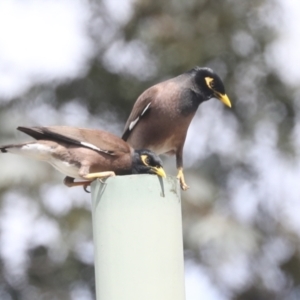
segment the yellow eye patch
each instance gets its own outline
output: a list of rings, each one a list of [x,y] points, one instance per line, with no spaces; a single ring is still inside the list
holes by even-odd
[[[144,164],[144,165],[149,166],[149,157],[146,155],[141,155],[140,157],[142,161]]]
[[[209,88],[214,89],[214,79],[210,77],[205,77],[205,79],[206,83]]]

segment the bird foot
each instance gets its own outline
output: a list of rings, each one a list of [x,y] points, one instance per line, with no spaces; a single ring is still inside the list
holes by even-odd
[[[188,189],[189,189],[189,187],[185,182],[183,171],[182,169],[179,169],[177,176],[178,180],[179,178],[180,185],[182,190],[185,191]]]
[[[67,177],[69,176],[65,177],[64,181],[63,181],[66,186],[70,187],[79,186],[83,186],[84,191],[88,193],[90,193],[87,189],[88,185],[89,187],[92,181],[74,181],[75,179],[71,177]]]
[[[180,185],[182,190],[185,191],[189,189],[190,188],[184,181],[183,183],[180,179]]]
[[[98,179],[102,184],[106,183],[101,179],[104,179],[110,177],[116,176],[114,172],[112,171],[105,171],[107,172],[90,173],[86,175],[82,176],[86,179],[91,181],[88,181],[88,184],[84,185],[84,190],[88,193],[90,193],[91,192],[87,190],[87,188],[91,183],[93,180]]]
[[[91,192],[87,190],[87,187],[90,186],[91,182],[96,179],[98,178],[100,181],[100,182],[105,183],[101,180],[104,178],[115,176],[115,173],[111,171],[106,171],[108,172],[90,173],[89,174],[82,176],[88,181],[74,181],[75,179],[71,177],[67,176],[64,180],[64,184],[69,187],[79,186],[83,186],[84,191],[88,193],[90,193]]]
[[[83,177],[88,180],[90,180],[99,179],[102,183],[101,179],[108,178],[108,177],[112,177],[116,176],[114,172],[112,171],[106,171],[106,172],[90,173],[84,176]]]

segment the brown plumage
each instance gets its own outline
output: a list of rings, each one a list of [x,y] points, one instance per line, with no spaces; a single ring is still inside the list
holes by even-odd
[[[179,76],[157,84],[151,87],[141,94],[135,103],[125,126],[122,138],[136,149],[147,148],[159,154],[175,154],[178,171],[178,177],[183,190],[189,189],[184,179],[183,170],[183,149],[186,136],[189,125],[196,112],[198,107],[201,103],[214,97],[219,99],[226,105],[231,107],[231,103],[225,92],[224,86],[220,78],[211,69],[195,67],[195,68]]]
[[[155,174],[165,177],[161,161],[157,155],[148,150],[135,150],[120,138],[110,133],[100,130],[70,127],[71,126],[52,126],[50,127],[18,127],[17,129],[29,135],[37,140],[26,143],[2,146],[0,148],[1,152],[6,153],[6,152],[18,154],[29,157],[49,163],[63,174],[67,175],[64,182],[67,186],[75,186],[82,185],[86,188],[94,178],[102,178],[110,176],[119,175],[145,173]],[[74,179],[84,179],[87,181],[80,181],[74,182]]]

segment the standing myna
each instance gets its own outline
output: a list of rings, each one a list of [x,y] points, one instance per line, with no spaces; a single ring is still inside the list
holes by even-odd
[[[159,154],[176,154],[176,160],[178,171],[177,177],[180,181],[181,187],[184,190],[189,189],[184,179],[183,170],[183,148],[188,128],[192,119],[201,103],[212,98],[216,98],[222,101],[226,105],[231,107],[231,103],[225,92],[224,86],[220,78],[212,69],[196,67],[191,70],[179,76],[157,84],[151,87],[141,94],[135,103],[126,124],[122,138],[126,141],[134,148],[147,148]]]
[[[162,167],[162,163],[159,157],[149,150],[133,150],[128,144],[118,137],[105,131],[64,126],[53,126],[49,127],[18,127],[17,129],[29,135],[37,140],[25,143],[13,145],[1,146],[0,149],[3,153],[9,152],[48,162],[55,168],[66,175],[64,182],[68,187],[83,185],[85,189],[95,178],[103,178],[116,175],[135,174],[147,173],[152,174],[156,174],[162,177],[166,176]],[[84,179],[87,181],[80,181],[74,182],[74,179]]]

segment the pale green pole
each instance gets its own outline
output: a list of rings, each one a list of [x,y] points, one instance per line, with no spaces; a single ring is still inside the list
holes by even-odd
[[[105,183],[95,181],[92,185],[92,203],[93,229],[95,252],[96,292],[97,300],[185,300],[182,230],[181,203],[180,192],[178,181],[175,177],[169,177],[163,180],[155,175],[131,175],[129,176],[119,176],[107,179]]]

